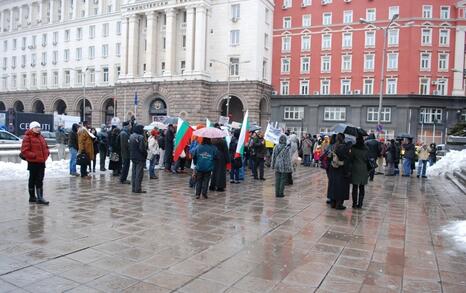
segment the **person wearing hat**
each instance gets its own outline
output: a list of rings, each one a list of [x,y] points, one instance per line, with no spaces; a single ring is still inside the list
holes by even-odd
[[[158,142],[159,131],[156,129],[152,129],[150,133],[150,136],[148,140],[148,158],[150,162],[149,169],[149,173],[150,179],[158,179],[157,170],[155,167],[159,163],[160,157],[160,150]]]
[[[41,134],[41,126],[38,122],[34,121],[29,124],[29,129],[27,130],[22,142],[21,151],[22,157],[28,162],[29,178],[28,186],[29,192],[29,202],[34,203],[47,205],[50,203],[43,198],[43,180],[45,172],[45,163],[50,154],[49,150],[44,138]]]

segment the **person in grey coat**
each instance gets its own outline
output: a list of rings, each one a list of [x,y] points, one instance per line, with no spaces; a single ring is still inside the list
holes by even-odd
[[[273,150],[271,162],[272,169],[276,170],[275,171],[275,193],[276,197],[284,197],[284,189],[288,174],[292,173],[291,145],[287,145],[287,138],[285,135],[281,135],[279,139],[279,144],[276,145]]]
[[[64,160],[65,158],[66,137],[66,135],[64,129],[62,125],[59,125],[57,130],[56,133],[56,138],[58,153],[57,151],[58,159],[59,160]]]
[[[130,137],[129,142],[129,153],[132,164],[132,175],[131,179],[132,187],[132,192],[137,193],[146,193],[141,186],[143,178],[144,172],[144,167],[147,156],[147,149],[144,138],[143,134],[144,130],[143,129],[144,125],[136,124]]]
[[[369,172],[368,167],[368,147],[364,144],[364,140],[362,136],[358,136],[356,139],[356,144],[351,147],[350,159],[351,163],[352,199],[353,202],[352,207],[355,208],[362,208],[364,196],[365,196],[365,187],[368,183]]]
[[[123,128],[120,133],[118,137],[120,143],[120,147],[121,157],[122,167],[120,177],[120,183],[125,184],[130,184],[130,181],[127,180],[130,165],[129,140],[130,127],[129,122],[124,122],[123,124]]]

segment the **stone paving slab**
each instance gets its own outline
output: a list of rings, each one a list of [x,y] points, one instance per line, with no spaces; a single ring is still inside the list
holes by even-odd
[[[230,292],[466,292],[466,245],[441,231],[453,221],[465,221],[466,201],[464,196],[444,178],[426,179],[376,176],[367,188],[364,209],[337,211],[325,205],[326,175],[321,169],[301,167],[295,175],[294,185],[286,187],[284,199],[275,199],[272,172],[267,170],[267,181],[263,182],[248,178],[241,184],[228,185],[226,192],[210,192],[208,200],[195,200],[186,175],[161,174],[158,180],[144,180],[143,184],[148,194],[131,194],[129,185],[120,185],[117,179],[104,172],[94,174],[94,179],[85,181],[77,178],[45,179],[45,194],[51,206],[41,206],[27,203],[27,181],[1,182],[2,211],[0,218],[0,292]]]

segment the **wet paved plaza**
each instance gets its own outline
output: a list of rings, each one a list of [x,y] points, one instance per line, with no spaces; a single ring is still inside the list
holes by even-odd
[[[275,199],[272,174],[268,171],[268,180],[264,182],[254,181],[249,178],[243,184],[227,185],[227,192],[210,192],[208,200],[195,200],[186,175],[161,174],[161,179],[142,182],[148,194],[131,194],[129,185],[120,185],[116,178],[98,172],[90,182],[76,178],[45,179],[46,198],[52,202],[48,207],[27,203],[27,181],[1,182],[2,212],[0,216],[0,292],[202,292],[220,292],[236,293],[247,292],[466,292],[466,240],[442,233],[443,227],[457,220],[466,220],[466,197],[443,178],[423,180],[378,176],[367,188],[365,205],[362,210],[353,210],[349,201],[345,212],[329,209],[325,203],[326,178],[322,170],[302,167],[295,176],[295,185],[286,188],[284,199]]]

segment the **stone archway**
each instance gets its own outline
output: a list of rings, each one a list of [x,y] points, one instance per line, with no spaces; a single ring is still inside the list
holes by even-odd
[[[112,118],[115,116],[116,110],[115,100],[113,98],[109,98],[105,100],[102,107],[102,115],[103,121],[101,122],[107,125],[111,125]]]
[[[154,96],[150,101],[150,103],[148,109],[149,120],[150,122],[155,121],[163,121],[168,115],[168,109],[167,104],[164,99],[160,96]]]
[[[6,106],[4,102],[2,101],[0,101],[0,111],[5,111],[6,110]]]
[[[229,116],[230,118],[230,122],[234,121],[238,122],[242,122],[244,114],[244,106],[242,102],[239,97],[232,95],[230,95],[229,108],[227,105],[228,100],[225,97],[221,102],[219,111],[221,116]]]
[[[82,122],[83,121],[88,121],[90,126],[91,124],[92,126],[92,106],[89,100],[90,99],[86,99],[85,108],[83,106],[83,99],[80,99],[78,103],[77,108]]]
[[[45,107],[42,101],[40,100],[35,100],[32,106],[32,112],[35,113],[39,113],[43,114],[45,111]]]
[[[260,125],[264,128],[267,126],[267,122],[271,119],[271,115],[270,102],[269,98],[264,96],[264,97],[261,98],[259,106],[259,121]]]
[[[67,114],[66,112],[67,106],[64,100],[60,99],[59,99],[57,100],[56,100],[53,106],[53,110],[56,112],[60,115],[65,114],[65,115]]]
[[[24,104],[20,101],[19,100],[15,102],[13,106],[13,107],[16,112],[24,112]]]

